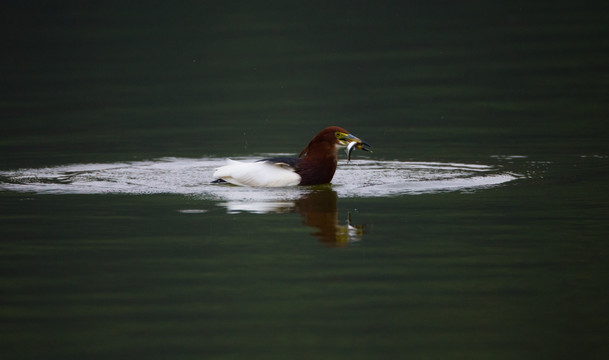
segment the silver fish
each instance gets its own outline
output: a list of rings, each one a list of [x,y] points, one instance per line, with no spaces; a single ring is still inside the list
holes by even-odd
[[[358,143],[354,141],[349,143],[346,149],[346,152],[348,156],[348,161],[350,161],[351,153],[355,147]]]

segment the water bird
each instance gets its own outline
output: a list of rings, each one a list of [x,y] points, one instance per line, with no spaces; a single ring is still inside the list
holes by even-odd
[[[346,147],[348,157],[350,161],[351,153],[355,148],[371,152],[372,147],[347,131],[343,127],[331,126],[318,133],[300,153],[298,157],[280,157],[268,158],[253,162],[245,162],[228,159],[228,164],[216,169],[213,175],[214,183],[229,183],[242,186],[269,187],[274,187],[304,185],[314,185],[330,183],[336,170],[338,160],[337,155],[338,149]]]

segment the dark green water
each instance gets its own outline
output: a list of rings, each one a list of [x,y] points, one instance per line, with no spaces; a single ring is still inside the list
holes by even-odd
[[[3,359],[77,358],[330,359],[410,358],[419,359],[605,359],[609,354],[609,47],[607,5],[601,3],[509,2],[485,5],[470,1],[451,4],[420,2],[160,3],[106,2],[102,5],[32,2],[2,4],[0,171],[0,184],[15,184],[8,171],[94,163],[108,164],[176,157],[191,159],[255,156],[265,153],[298,153],[316,132],[329,125],[341,125],[376,147],[373,154],[354,153],[354,157],[385,161],[485,164],[516,179],[496,186],[384,196],[344,196],[346,185],[303,190],[306,195],[277,212],[232,211],[225,198],[188,193],[128,192],[40,192],[0,189],[0,344]],[[355,234],[345,235],[349,213]]]

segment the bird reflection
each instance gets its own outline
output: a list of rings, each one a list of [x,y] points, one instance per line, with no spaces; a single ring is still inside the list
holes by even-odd
[[[247,202],[235,201],[220,203],[227,208],[228,213],[234,214],[242,212],[246,212],[262,214],[269,213],[287,213],[298,212],[302,217],[302,221],[304,225],[317,229],[313,234],[319,241],[328,246],[337,247],[342,247],[352,243],[361,241],[362,237],[365,232],[365,225],[353,225],[350,212],[347,213],[347,218],[343,226],[339,220],[337,204],[337,192],[330,189],[319,189],[307,193],[295,201],[268,201]]]
[[[319,229],[313,235],[326,245],[335,246],[344,246],[352,242],[360,241],[364,232],[364,225],[353,225],[351,222],[351,214],[348,213],[346,225],[339,225],[337,202],[337,195],[336,191],[327,190],[323,191],[312,191],[295,202],[295,209],[303,218],[303,224]]]

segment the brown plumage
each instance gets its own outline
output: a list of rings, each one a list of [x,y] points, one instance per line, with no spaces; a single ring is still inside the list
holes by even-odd
[[[300,160],[296,166],[295,170],[301,177],[300,185],[310,185],[330,183],[336,170],[338,160],[337,155],[337,145],[341,145],[335,133],[340,133],[349,134],[348,130],[335,126],[324,129],[318,133],[301,152],[299,155]]]

